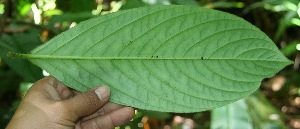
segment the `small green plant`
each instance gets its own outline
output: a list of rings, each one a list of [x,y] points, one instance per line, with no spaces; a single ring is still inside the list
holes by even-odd
[[[203,8],[186,6],[151,6],[118,12],[94,18],[83,22],[54,38],[47,43],[35,49],[29,54],[22,54],[10,53],[10,56],[25,58],[45,70],[68,86],[80,91],[84,91],[99,85],[109,85],[112,91],[111,101],[117,103],[143,109],[167,112],[198,112],[226,105],[247,96],[257,90],[260,85],[262,79],[270,77],[292,62],[285,58],[271,40],[257,28],[240,18],[223,12]]]

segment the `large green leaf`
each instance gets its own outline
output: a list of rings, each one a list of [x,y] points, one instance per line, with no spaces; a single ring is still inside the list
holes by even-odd
[[[259,86],[262,79],[273,75],[291,62],[284,57],[269,38],[257,28],[240,18],[229,14],[204,8],[184,6],[152,6],[123,11],[102,16],[88,20],[54,38],[47,43],[33,50],[31,54],[15,55],[27,58],[35,64],[41,67],[67,85],[79,91],[84,91],[99,85],[109,85],[112,91],[111,101],[117,103],[144,109],[168,112],[196,112],[222,106],[245,97],[255,91]]]

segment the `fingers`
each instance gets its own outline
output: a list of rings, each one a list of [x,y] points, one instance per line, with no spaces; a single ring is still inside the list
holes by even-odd
[[[73,96],[73,92],[66,86],[57,80],[53,77],[49,76],[39,80],[32,86],[28,92],[29,93],[31,93],[27,95],[29,95],[33,97],[33,98],[37,97],[42,99],[45,98],[49,100],[61,100],[69,98]]]
[[[100,87],[81,93],[72,90],[54,78],[52,77],[47,77],[42,79],[35,83],[32,87],[29,92],[30,92],[31,98],[41,98],[38,100],[44,100],[40,102],[45,102],[45,99],[41,99],[43,97],[50,101],[49,110],[54,109],[53,113],[71,122],[76,122],[79,118],[86,117],[81,121],[85,121],[80,124],[80,127],[85,128],[98,129],[102,128],[103,129],[112,129],[116,126],[122,125],[132,119],[134,115],[134,109],[130,107],[124,107],[120,105],[111,103],[107,103],[110,95],[110,91],[108,87],[104,86],[105,87]]]
[[[122,108],[117,110],[103,116],[97,117],[84,122],[78,124],[75,129],[110,129],[114,129],[114,127],[122,125],[127,122],[131,120],[133,118],[134,114],[134,109],[130,107],[124,107]]]
[[[110,91],[108,87],[104,86],[103,87],[99,87],[96,89],[89,90],[85,92],[79,94],[70,99],[62,101],[62,103],[59,103],[68,111],[66,111],[69,116],[70,119],[75,122],[77,120],[82,117],[87,116],[92,114],[98,110],[105,104],[106,104],[108,100],[110,95]]]
[[[97,117],[102,116],[109,113],[122,108],[125,106],[117,104],[108,102],[108,103],[104,105],[101,109],[91,115],[86,117],[81,120],[84,121]]]
[[[62,100],[72,98],[74,95],[71,89],[56,79],[54,77],[53,86],[56,90]]]
[[[55,79],[52,77],[46,77],[41,79],[35,83],[33,85],[29,90],[26,95],[25,98],[27,97],[33,99],[50,100],[55,100],[60,98],[56,90],[53,86]]]

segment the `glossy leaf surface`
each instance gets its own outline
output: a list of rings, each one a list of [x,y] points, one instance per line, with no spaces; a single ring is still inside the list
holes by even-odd
[[[18,55],[26,58],[47,71],[52,75],[67,85],[77,90],[82,91],[101,85],[109,85],[112,91],[111,101],[117,103],[144,109],[168,112],[196,112],[219,107],[240,99],[254,92],[259,86],[262,79],[272,76],[291,62],[284,57],[269,38],[257,28],[240,18],[226,13],[197,7],[181,6],[152,6],[123,11],[102,16],[85,21],[54,38],[47,43],[33,50],[31,54]]]

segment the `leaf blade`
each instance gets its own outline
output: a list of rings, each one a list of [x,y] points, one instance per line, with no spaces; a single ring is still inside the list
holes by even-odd
[[[220,12],[202,8],[183,6],[154,6],[129,10],[99,17],[86,21],[52,39],[48,43],[33,50],[31,54],[22,56],[29,59],[35,64],[41,67],[64,83],[80,91],[84,91],[98,85],[109,85],[112,89],[111,101],[117,103],[144,109],[171,112],[195,112],[222,106],[247,96],[256,90],[263,78],[270,77],[290,63],[279,51],[270,39],[257,28],[235,16]]]

